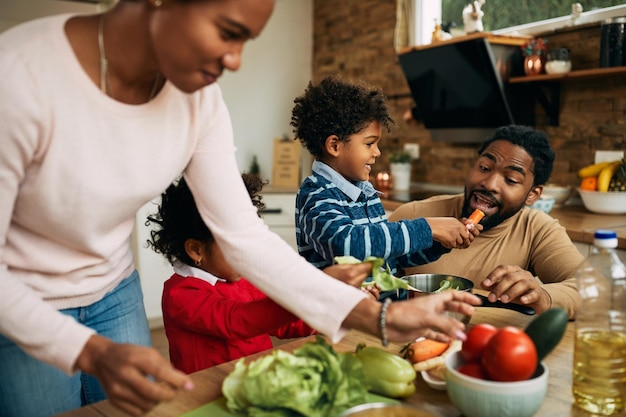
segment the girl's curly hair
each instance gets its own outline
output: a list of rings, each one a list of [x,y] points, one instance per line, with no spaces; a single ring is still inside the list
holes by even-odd
[[[324,147],[326,139],[332,135],[337,135],[341,141],[345,141],[352,135],[366,128],[369,123],[377,121],[387,128],[388,133],[395,125],[395,120],[391,117],[386,101],[386,97],[380,88],[373,87],[362,81],[348,82],[335,75],[322,79],[319,85],[315,86],[310,82],[304,94],[294,100],[295,105],[293,109],[290,125],[294,128],[295,138],[299,140],[317,160],[324,156]]]
[[[145,225],[150,226],[152,222],[158,226],[150,232],[151,238],[146,242],[157,253],[162,253],[171,264],[176,260],[193,266],[193,262],[187,254],[184,245],[186,240],[195,239],[206,244],[211,244],[215,242],[213,235],[200,216],[192,194],[185,180],[181,177],[179,181],[170,185],[161,196],[161,201],[157,212],[148,216]],[[258,176],[243,173],[242,178],[253,203],[259,212],[265,208],[260,192],[265,184]]]

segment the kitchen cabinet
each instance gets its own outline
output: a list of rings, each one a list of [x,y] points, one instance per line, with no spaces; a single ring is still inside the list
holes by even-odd
[[[266,207],[261,213],[264,220],[271,230],[276,233],[294,248],[294,250],[297,250],[295,226],[295,191],[284,191],[268,189],[263,191],[263,201]]]

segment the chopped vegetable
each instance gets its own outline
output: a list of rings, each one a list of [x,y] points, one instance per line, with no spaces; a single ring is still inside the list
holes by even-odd
[[[362,261],[352,256],[339,256],[334,258],[334,261],[338,264],[358,264],[364,262],[372,262],[372,280],[377,284],[381,291],[388,291],[398,289],[408,289],[408,281],[395,277],[391,272],[391,270],[387,264],[384,269],[382,268],[385,263],[384,258],[372,257],[368,257]],[[365,283],[362,285],[369,285],[372,283]]]
[[[420,362],[440,355],[448,349],[450,343],[441,342],[431,339],[421,338],[409,344],[404,356],[409,362],[414,363]]]
[[[469,223],[476,224],[478,224],[482,219],[485,215],[486,214],[479,209],[475,209],[475,210],[468,218]]]
[[[367,402],[367,387],[362,363],[353,353],[338,353],[319,336],[316,342],[307,343],[295,350],[292,354],[281,350],[277,350],[246,365],[243,358],[238,361],[232,373],[227,376],[222,385],[222,391],[227,400],[227,407],[232,412],[240,412],[250,416],[266,416],[281,417],[296,416],[319,417],[338,415],[350,407]]]
[[[462,344],[461,340],[453,340],[447,350],[440,355],[420,362],[414,363],[413,366],[416,371],[430,370],[440,366],[445,366],[445,357],[451,353],[461,350]]]
[[[450,289],[460,290],[462,288],[462,284],[458,283],[453,284],[453,281],[448,280],[444,280],[440,282],[440,288],[434,291],[433,293],[437,293]]]
[[[392,353],[376,347],[368,347],[361,344],[357,347],[356,356],[362,363],[365,376],[370,391],[385,396],[396,398],[405,398],[412,395],[415,391],[415,386],[414,381],[416,377],[416,372],[408,361]]]

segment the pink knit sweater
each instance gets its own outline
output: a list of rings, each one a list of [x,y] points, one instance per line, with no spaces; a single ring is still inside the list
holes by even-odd
[[[62,30],[68,14],[32,21],[0,34],[0,332],[18,343],[26,352],[69,373],[92,331],[55,310],[83,306],[99,300],[134,269],[130,242],[136,210],[162,192],[183,171],[202,215],[229,261],[257,287],[319,331],[337,340],[342,336],[341,323],[365,294],[325,275],[307,263],[259,219],[242,182],[236,161],[230,117],[217,84],[192,94],[184,94],[168,82],[154,100],[144,105],[124,105],[104,95],[82,70]]]

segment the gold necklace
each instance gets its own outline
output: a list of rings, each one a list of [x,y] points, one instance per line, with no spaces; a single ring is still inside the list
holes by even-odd
[[[103,93],[113,98],[114,97],[108,82],[108,61],[105,54],[103,36],[103,31],[105,18],[105,14],[102,14],[99,21],[98,32],[98,41],[100,64],[100,88]],[[160,73],[157,73],[149,96],[148,97],[147,101],[152,100],[156,94],[160,81]]]

